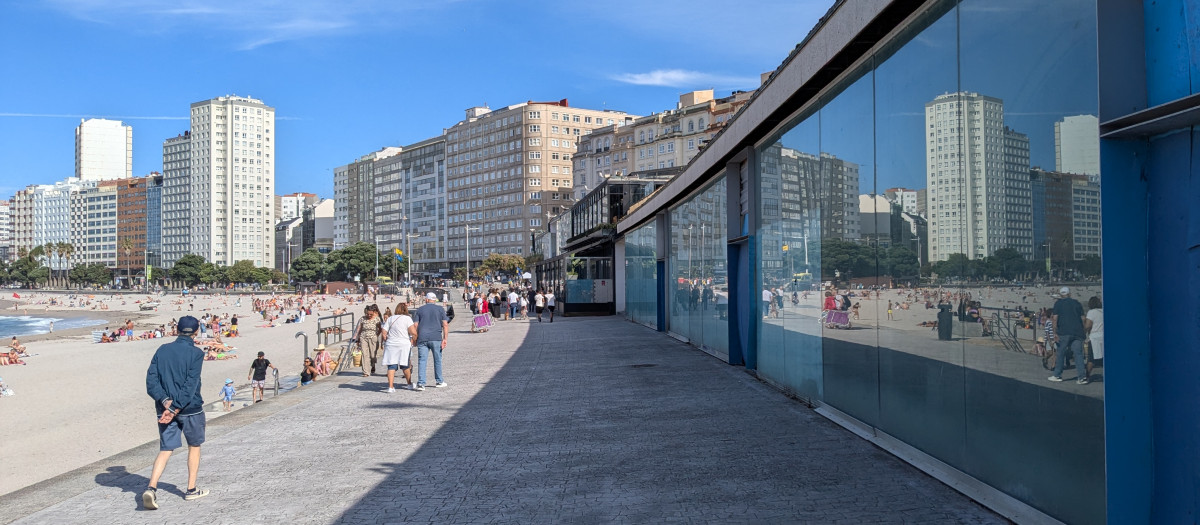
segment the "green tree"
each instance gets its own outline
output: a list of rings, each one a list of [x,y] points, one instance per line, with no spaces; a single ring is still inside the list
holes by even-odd
[[[200,267],[198,274],[198,279],[200,283],[211,285],[221,282],[225,282],[227,279],[225,270],[210,262],[204,262]]]
[[[201,256],[194,254],[187,254],[180,258],[168,272],[172,280],[184,283],[189,286],[194,286],[201,281],[201,271],[204,265],[207,264]]]
[[[965,254],[959,253],[953,253],[948,256],[946,260],[935,263],[932,270],[942,277],[964,277],[969,275],[969,271],[970,261]]]
[[[118,244],[118,249],[125,254],[127,263],[125,270],[126,270],[126,285],[132,287],[132,263],[131,258],[134,247],[134,243],[132,239],[128,237],[123,237]]]
[[[837,271],[843,279],[876,275],[876,257],[874,248],[854,242],[835,239],[826,239],[821,242],[821,260],[823,276],[827,279],[832,279]]]
[[[918,258],[915,252],[904,246],[896,245],[887,250],[884,261],[885,271],[894,278],[904,278],[917,277],[919,270]]]
[[[997,250],[988,259],[991,266],[993,266],[993,274],[1009,280],[1015,279],[1020,274],[1026,271],[1028,263],[1020,252],[1013,248],[1002,248]]]
[[[73,282],[82,285],[103,285],[112,282],[112,278],[113,274],[112,270],[105,265],[100,263],[87,263],[72,267],[68,274],[68,278]]]
[[[1100,277],[1102,273],[1101,257],[1095,255],[1087,255],[1082,259],[1073,263],[1077,271],[1088,277]]]
[[[294,281],[301,282],[316,282],[325,278],[326,271],[326,264],[324,256],[314,248],[309,248],[293,260],[291,264],[291,277]]]
[[[374,245],[364,242],[359,242],[348,247],[330,253],[327,259],[328,280],[353,280],[356,275],[364,281],[374,280],[377,254]]]
[[[481,275],[491,275],[499,273],[515,274],[517,268],[522,267],[525,262],[524,257],[513,254],[508,254],[490,253],[474,272]]]
[[[258,282],[258,275],[255,267],[252,261],[248,260],[241,260],[236,262],[226,269],[225,278],[232,283],[249,283]]]

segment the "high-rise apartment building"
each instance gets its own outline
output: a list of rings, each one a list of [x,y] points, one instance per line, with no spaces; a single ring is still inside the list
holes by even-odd
[[[132,178],[121,182],[117,189],[117,209],[121,217],[117,231],[117,267],[125,272],[119,272],[118,276],[129,275],[137,285],[136,276],[143,275],[146,264],[157,265],[151,259],[155,242],[161,237],[154,226],[160,222],[156,216],[161,212],[154,208],[159,205],[155,194],[160,194],[162,178],[158,173],[153,172],[145,177]]]
[[[919,211],[920,207],[918,198],[919,196],[918,190],[913,190],[905,188],[891,188],[884,191],[884,197],[893,203],[900,205],[904,213],[908,213],[914,215],[919,215]]]
[[[297,192],[292,194],[284,195],[277,195],[274,197],[275,223],[289,219],[300,218],[304,208],[317,204],[321,200],[316,194],[310,193]]]
[[[83,186],[75,179],[68,179],[51,185],[30,186],[33,190],[32,242],[29,247],[68,242],[72,242],[72,226],[71,201],[72,195],[82,190]],[[67,261],[53,254],[50,258],[50,269],[55,270],[67,270]],[[97,181],[90,181],[92,185],[100,183]]]
[[[126,181],[108,180],[106,181],[86,181],[75,191],[70,194],[70,239],[74,252],[71,259],[74,264],[103,264],[110,268],[118,268],[118,189]],[[133,221],[143,222],[144,214],[126,221],[123,216],[121,220],[123,227],[130,227]]]
[[[1003,144],[1004,166],[1003,204],[1002,227],[1003,237],[996,240],[995,248],[988,251],[989,256],[996,249],[1005,247],[1015,249],[1027,260],[1033,256],[1032,198],[1030,176],[1030,141],[1028,136],[1005,127]]]
[[[359,242],[375,243],[374,212],[376,199],[375,192],[375,172],[377,162],[382,167],[385,160],[399,155],[402,149],[398,147],[386,147],[363,156],[351,163],[334,169],[334,197],[335,203],[334,242],[335,248],[341,248]]]
[[[490,253],[529,254],[528,230],[541,227],[547,212],[555,216],[569,207],[573,201],[573,158],[579,138],[594,129],[624,121],[627,115],[618,111],[571,108],[566,99],[556,102],[532,102],[517,104],[494,110],[483,106],[466,109],[466,118],[446,130],[446,145],[448,196],[448,259],[455,267],[467,261],[466,228],[472,227],[470,257],[474,261]]]
[[[12,219],[11,215],[12,211],[10,201],[6,200],[0,200],[0,261],[7,261],[12,260],[15,256],[15,249],[12,248]]]
[[[81,121],[75,132],[75,177],[83,181],[113,180],[132,176],[132,128],[119,121],[103,119],[87,119]]]
[[[1032,223],[1028,218],[1032,209],[1028,178],[1029,138],[1004,126],[1003,101],[997,98],[966,92],[939,95],[925,106],[929,240],[929,256],[932,261],[946,260],[953,253],[963,253],[973,259],[989,256],[999,248],[1012,247],[1026,254],[1032,253]]]
[[[1092,115],[1078,115],[1066,117],[1059,121],[1055,122],[1055,157],[1056,163],[1055,170],[1059,172],[1080,174],[1092,176],[1094,180],[1100,174],[1099,137],[1099,122],[1097,117]]]
[[[145,262],[155,269],[151,276],[152,281],[158,269],[162,266],[162,200],[164,177],[156,172],[146,177],[146,253]]]
[[[445,268],[447,239],[446,232],[447,207],[446,176],[446,142],[443,135],[402,147],[400,153],[377,163],[375,173],[374,231],[379,247],[386,250],[398,248],[406,252],[412,265],[410,272],[414,274],[438,273]]]
[[[189,253],[191,232],[191,135],[190,130],[166,140],[163,145],[163,167],[161,197],[161,264],[167,268],[172,267],[177,260]]]
[[[36,186],[30,186],[16,192],[10,202],[12,233],[10,246],[12,252],[11,257],[18,257],[23,252],[32,248],[34,236],[34,210],[35,190]]]
[[[274,267],[274,231],[275,145],[274,138],[275,110],[258,99],[236,96],[224,96],[191,104],[190,112],[191,126],[188,134],[186,178],[183,170],[164,170],[164,263],[171,265],[186,252],[196,254],[211,262],[228,265],[245,259],[260,267]],[[187,220],[187,228],[181,232],[175,229],[180,220]],[[178,145],[182,154],[182,144],[169,141],[164,144],[164,158],[169,145]]]

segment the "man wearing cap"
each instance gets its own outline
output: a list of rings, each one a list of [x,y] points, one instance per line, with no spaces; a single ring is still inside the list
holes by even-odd
[[[200,448],[205,439],[205,417],[201,392],[201,371],[204,353],[194,345],[193,338],[200,326],[199,320],[191,316],[184,316],[178,323],[178,338],[173,342],[160,346],[152,358],[147,374],[147,392],[155,402],[160,438],[160,451],[154,462],[148,486],[142,495],[143,507],[152,510],[158,508],[156,493],[157,484],[173,451],[181,446],[181,436],[186,439],[188,446],[188,488],[184,495],[185,500],[198,499],[208,494],[207,490],[198,489],[196,484],[200,458]]]
[[[1070,289],[1064,286],[1059,291],[1060,297],[1052,307],[1052,324],[1054,332],[1058,337],[1058,347],[1053,375],[1047,379],[1053,382],[1061,382],[1063,370],[1068,351],[1074,356],[1077,373],[1076,382],[1081,385],[1088,384],[1089,378],[1085,370],[1086,366],[1086,358],[1083,351],[1083,342],[1086,335],[1084,326],[1087,321],[1081,303],[1071,297]]]
[[[443,379],[442,368],[442,351],[447,345],[448,324],[449,320],[445,310],[437,304],[438,298],[435,293],[431,292],[426,294],[426,303],[411,314],[417,331],[418,369],[418,379],[414,390],[423,392],[426,379],[426,370],[427,354],[433,353],[435,381],[435,387],[443,387],[448,386]]]

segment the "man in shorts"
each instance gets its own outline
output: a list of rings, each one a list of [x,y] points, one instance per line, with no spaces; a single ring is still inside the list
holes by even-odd
[[[257,358],[252,362],[248,379],[251,380],[252,398],[255,403],[262,401],[266,382],[266,372],[268,368],[275,368],[270,361],[265,358],[265,353],[261,351],[257,353]]]
[[[150,510],[157,509],[157,484],[173,451],[182,445],[181,436],[186,439],[188,447],[188,488],[184,495],[184,500],[194,500],[204,497],[210,491],[198,489],[196,484],[200,458],[200,448],[205,439],[205,417],[201,392],[201,370],[205,353],[195,346],[193,338],[200,326],[199,320],[191,316],[184,316],[178,323],[178,338],[173,342],[160,346],[152,358],[146,377],[147,392],[155,401],[160,439],[160,451],[154,462],[151,476],[147,487],[142,495],[143,506]]]

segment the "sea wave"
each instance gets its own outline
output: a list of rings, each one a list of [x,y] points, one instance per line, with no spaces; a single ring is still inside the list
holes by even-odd
[[[55,330],[61,330],[101,325],[107,321],[97,319],[70,317],[66,318],[50,317],[38,317],[22,315],[18,316],[0,316],[0,335],[9,336],[23,336],[45,334],[50,332],[50,327],[52,322]]]

